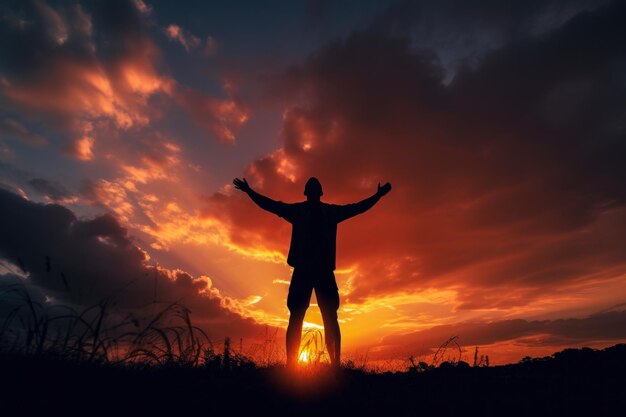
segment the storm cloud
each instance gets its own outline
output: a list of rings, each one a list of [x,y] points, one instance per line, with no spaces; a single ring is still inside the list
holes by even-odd
[[[539,345],[572,346],[587,342],[601,341],[621,341],[626,339],[626,311],[611,311],[592,315],[588,317],[550,320],[535,320],[531,321],[521,319],[476,323],[459,323],[451,325],[443,325],[424,330],[403,335],[395,335],[386,337],[381,341],[382,351],[395,349],[410,350],[421,353],[430,352],[435,349],[451,337],[458,336],[459,343],[465,346],[474,346],[489,345],[500,342],[515,341],[521,345]]]
[[[325,187],[325,200],[344,204],[373,194],[378,181],[391,181],[395,190],[362,219],[351,220],[340,227],[339,267],[359,266],[346,295],[351,302],[396,291],[416,291],[432,288],[459,288],[460,309],[513,308],[584,281],[616,279],[625,271],[626,169],[622,161],[626,153],[624,118],[626,109],[623,70],[626,57],[620,40],[626,35],[623,23],[625,5],[618,3],[578,13],[556,29],[542,35],[517,39],[487,54],[476,67],[460,66],[451,82],[444,84],[444,71],[435,52],[413,49],[409,39],[371,28],[316,50],[304,64],[291,68],[272,88],[301,101],[285,110],[281,136],[283,148],[251,162],[244,173],[254,188],[281,201],[300,201],[305,180],[316,175]],[[256,209],[244,196],[222,192],[209,197],[204,214],[228,225],[233,242],[243,246],[263,245],[285,251],[290,230],[271,215],[254,214]]]
[[[180,302],[193,312],[194,321],[205,329],[213,337],[235,336],[256,337],[265,329],[252,320],[241,315],[240,306],[220,293],[212,284],[211,278],[204,276],[194,277],[182,270],[172,270],[149,264],[149,257],[131,238],[127,232],[111,214],[105,214],[92,219],[79,219],[72,211],[58,204],[40,204],[31,202],[7,190],[0,189],[0,257],[23,269],[27,275],[26,284],[43,299],[44,295],[54,297],[58,302],[70,305],[86,307],[108,299],[118,308],[128,310],[138,309],[154,302]],[[16,279],[8,275],[2,277],[4,285],[8,279],[14,285]]]

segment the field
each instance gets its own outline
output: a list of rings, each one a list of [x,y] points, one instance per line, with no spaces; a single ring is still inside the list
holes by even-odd
[[[472,365],[462,361],[437,360],[437,354],[430,364],[414,361],[402,372],[374,372],[363,365],[347,361],[338,372],[314,358],[321,344],[316,338],[306,337],[303,345],[313,349],[308,352],[309,363],[294,371],[288,371],[277,361],[254,362],[232,349],[228,340],[218,348],[189,320],[189,310],[177,303],[147,306],[144,317],[116,313],[106,301],[79,311],[66,306],[42,304],[31,299],[23,287],[12,287],[4,292],[3,319],[0,331],[0,371],[3,388],[0,392],[0,402],[4,415],[26,416],[35,415],[179,415],[186,412],[195,415],[323,416],[328,415],[362,416],[471,415],[620,415],[626,405],[626,345],[622,344],[601,350],[588,349],[567,349],[544,358],[527,358],[516,364],[488,367],[488,361],[476,358]]]
[[[445,366],[424,371],[370,373],[357,369],[344,368],[336,374],[321,364],[290,374],[282,366],[257,367],[249,363],[216,361],[202,366],[109,364],[78,362],[47,355],[3,354],[0,358],[0,372],[3,380],[2,405],[4,410],[14,409],[17,415],[87,415],[136,414],[251,415],[269,416],[380,415],[398,416],[471,414],[476,415],[620,415],[626,404],[626,345],[618,345],[599,351],[588,349],[562,351],[548,358],[528,360],[513,365],[489,367]]]

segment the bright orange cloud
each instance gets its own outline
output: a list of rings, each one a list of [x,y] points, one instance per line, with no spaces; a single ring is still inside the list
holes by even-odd
[[[21,281],[39,296],[39,292],[52,296],[55,300],[82,306],[88,306],[106,299],[115,300],[116,308],[130,312],[153,302],[181,302],[194,313],[194,322],[203,327],[215,342],[227,336],[244,337],[250,341],[261,337],[265,328],[257,322],[246,308],[248,304],[222,295],[212,284],[212,280],[206,276],[192,276],[181,269],[170,269],[148,263],[150,259],[146,252],[134,244],[127,234],[127,229],[121,226],[113,216],[107,214],[90,219],[77,219],[73,212],[59,205],[46,205],[34,203],[6,190],[0,190],[0,201],[3,208],[2,225],[3,234],[0,240],[0,257],[20,265],[26,275]],[[9,277],[3,275],[3,286]]]
[[[339,312],[353,342],[367,340],[364,329],[379,328],[380,336],[433,326],[439,321],[482,320],[544,314],[583,301],[585,293],[599,287],[596,309],[618,299],[608,296],[626,272],[626,259],[621,249],[626,245],[623,170],[611,156],[609,142],[595,155],[605,161],[593,160],[585,147],[562,149],[562,139],[585,142],[585,134],[565,129],[556,134],[542,123],[545,116],[532,107],[568,77],[569,56],[547,61],[532,48],[559,48],[553,39],[539,40],[523,57],[526,63],[556,70],[545,72],[545,80],[524,80],[525,96],[518,101],[511,98],[522,79],[509,50],[498,51],[476,71],[461,71],[452,84],[444,86],[441,71],[433,57],[412,52],[406,41],[364,32],[319,50],[303,66],[286,74],[280,88],[309,98],[285,110],[281,135],[283,148],[252,161],[243,174],[254,188],[269,197],[286,202],[301,201],[304,184],[309,175],[321,178],[325,202],[348,203],[372,195],[378,182],[391,181],[395,189],[367,214],[340,225],[338,233],[338,268],[351,270],[351,274],[337,276],[345,309]],[[259,249],[286,252],[289,241],[290,226],[272,214],[262,212],[244,194],[226,189],[208,197],[202,215],[223,224],[231,243],[248,251]],[[448,294],[444,310],[431,303],[410,302],[403,314],[390,303],[393,314],[386,315],[381,304],[376,309],[381,321],[362,309],[380,300],[416,296],[431,291]],[[431,348],[451,336],[442,333],[423,344]],[[604,174],[609,171],[616,173],[612,180]],[[416,343],[405,339],[403,347]],[[359,321],[359,312],[368,318]]]
[[[247,122],[250,116],[248,109],[234,97],[226,99],[220,99],[204,95],[196,91],[189,89],[183,89],[177,94],[176,99],[179,104],[188,111],[196,123],[212,131],[222,141],[228,143],[234,142],[237,130]]]
[[[64,148],[68,154],[82,160],[92,160],[97,146],[86,146],[99,140],[100,128],[85,139],[84,125],[105,121],[118,130],[140,129],[161,118],[164,111],[172,104],[179,104],[200,126],[208,128],[220,141],[233,142],[237,131],[249,118],[248,112],[240,102],[232,97],[225,99],[209,96],[180,85],[164,68],[162,51],[148,34],[149,8],[142,2],[128,1],[103,3],[94,9],[99,15],[96,21],[79,5],[58,10],[42,2],[36,2],[29,12],[34,24],[25,25],[8,17],[10,24],[5,29],[16,44],[5,51],[7,65],[0,79],[0,96],[14,105],[53,121],[59,130],[70,137]],[[167,34],[189,47],[200,41],[174,24],[167,29]],[[122,20],[116,19],[117,14],[127,16]],[[94,24],[98,28],[97,37],[94,31]]]

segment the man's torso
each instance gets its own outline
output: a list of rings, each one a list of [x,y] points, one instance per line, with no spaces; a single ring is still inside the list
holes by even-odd
[[[288,258],[288,264],[294,267],[301,267],[325,270],[335,270],[336,236],[337,225],[336,216],[336,206],[320,202],[312,202],[306,201],[293,204],[290,208],[290,216],[289,220],[292,224],[292,230],[291,243]]]

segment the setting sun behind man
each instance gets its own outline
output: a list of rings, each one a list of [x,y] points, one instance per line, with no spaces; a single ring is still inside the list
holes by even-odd
[[[287,261],[294,269],[289,289],[287,303],[290,313],[290,317],[286,335],[287,363],[289,367],[295,367],[299,359],[307,362],[308,354],[298,356],[298,350],[301,342],[303,321],[310,302],[311,295],[314,289],[323,318],[325,339],[331,363],[335,367],[340,367],[341,336],[337,316],[339,305],[339,295],[334,273],[336,266],[336,244],[337,224],[368,210],[376,204],[382,196],[386,195],[391,189],[390,182],[378,187],[376,193],[360,202],[344,205],[338,205],[321,202],[320,198],[323,194],[322,186],[317,178],[311,177],[305,185],[304,194],[308,200],[291,204],[273,200],[254,191],[245,179],[234,178],[233,184],[236,188],[246,193],[258,206],[283,218],[292,224],[291,242]]]

